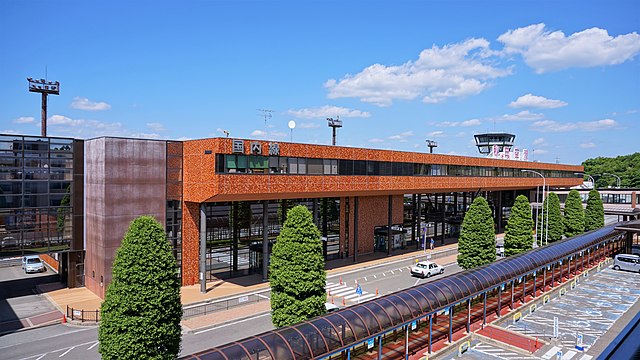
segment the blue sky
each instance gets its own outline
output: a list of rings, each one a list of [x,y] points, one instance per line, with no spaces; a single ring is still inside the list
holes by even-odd
[[[228,130],[231,137],[289,141],[330,145],[332,135],[325,118],[339,116],[345,126],[338,130],[338,145],[427,152],[426,138],[439,142],[438,153],[477,156],[472,134],[490,131],[515,132],[517,147],[529,149],[537,161],[577,164],[590,157],[624,155],[640,150],[640,1],[188,1],[184,2],[146,1],[121,2],[5,0],[0,5],[0,133],[40,134],[40,96],[27,91],[27,77],[44,78],[61,81],[61,95],[49,97],[49,135],[91,138],[104,135],[169,139],[192,139],[221,136]],[[266,121],[260,109],[274,110]],[[292,134],[287,124],[290,120],[297,122]]]

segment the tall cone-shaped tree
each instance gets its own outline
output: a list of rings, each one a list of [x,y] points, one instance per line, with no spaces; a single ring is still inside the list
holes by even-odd
[[[584,215],[585,215],[585,231],[595,230],[604,226],[604,213],[603,202],[600,195],[598,191],[593,188],[589,193],[586,207]]]
[[[533,244],[533,222],[531,214],[531,207],[527,197],[523,195],[519,195],[515,200],[506,228],[504,242],[505,255],[509,256],[524,252],[531,249]]]
[[[289,326],[325,313],[326,291],[325,293],[326,278],[320,233],[313,222],[312,215],[305,206],[295,206],[287,212],[287,217],[274,246],[270,262],[270,273],[272,322],[275,327]]]
[[[580,196],[577,190],[573,189],[569,193],[565,202],[564,215],[565,237],[571,237],[583,233],[585,228],[584,212]]]
[[[113,279],[108,287],[104,301],[101,306],[101,319],[98,332],[99,342],[99,351],[103,359],[175,359],[180,351],[182,306],[180,299],[180,284],[176,271],[177,264],[168,242],[162,225],[151,216],[143,216],[134,220],[130,225],[116,253],[113,268]]]
[[[485,264],[492,263],[496,258],[496,251],[495,228],[491,210],[488,205],[487,201],[482,197],[476,197],[466,213],[463,221],[458,244],[458,255],[457,259],[459,266],[465,269],[474,268]]]
[[[560,202],[558,196],[554,192],[550,192],[545,199],[541,210],[540,208],[538,219],[538,238],[539,244],[544,245],[545,241],[551,243],[562,239],[564,232],[564,225],[560,207]],[[548,225],[546,219],[547,215],[547,205],[548,207]],[[549,236],[545,236],[547,231]]]

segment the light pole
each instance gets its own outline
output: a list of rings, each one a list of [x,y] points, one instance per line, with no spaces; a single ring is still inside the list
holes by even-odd
[[[595,181],[593,177],[591,175],[587,174],[586,174],[575,172],[574,175],[583,175],[583,177],[586,176],[591,180],[592,184],[592,189],[595,189]]]
[[[617,188],[620,188],[621,178],[618,176],[614,174],[610,173],[603,173],[603,175],[610,175],[616,177],[617,181]]]
[[[544,206],[545,192],[546,182],[546,178],[540,173],[536,171],[532,170],[523,169],[520,171],[524,172],[528,172],[533,173],[543,178],[543,190],[542,203]],[[545,231],[545,246],[548,242],[548,204],[547,202],[546,211],[546,215],[545,213],[545,209],[543,209],[543,222],[547,221],[546,222]],[[538,234],[537,231],[537,218],[536,220],[536,239]],[[541,245],[542,243],[542,237],[541,239]]]

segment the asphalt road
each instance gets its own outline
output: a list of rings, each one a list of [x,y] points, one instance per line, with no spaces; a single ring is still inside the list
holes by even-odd
[[[40,360],[55,359],[70,360],[99,359],[97,336],[97,328],[67,325],[60,324],[43,328],[9,334],[0,337],[0,352],[2,359],[27,359]],[[462,270],[455,264],[447,266],[444,274],[425,279],[412,277],[408,268],[415,260],[404,260],[397,262],[391,262],[384,265],[329,277],[327,281],[328,285],[338,283],[341,276],[345,285],[354,286],[357,279],[363,290],[363,294],[368,293],[374,294],[377,288],[380,295],[398,291],[422,283],[435,280],[447,275]],[[269,313],[248,319],[240,319],[235,322],[222,325],[189,333],[183,333],[181,356],[193,353],[273,329]],[[350,301],[348,305],[355,303]]]

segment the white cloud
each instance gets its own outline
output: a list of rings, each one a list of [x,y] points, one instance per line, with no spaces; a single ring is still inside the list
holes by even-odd
[[[444,131],[434,131],[427,134],[428,137],[444,137]]]
[[[151,129],[157,132],[161,132],[166,131],[166,130],[163,124],[159,123],[147,123],[146,125]]]
[[[296,126],[302,129],[310,129],[319,128],[320,126],[319,124],[313,123],[301,123]]]
[[[478,119],[471,119],[466,121],[458,122],[454,122],[446,121],[438,123],[435,123],[436,126],[443,127],[451,127],[462,126],[464,127],[481,125],[481,121]]]
[[[77,109],[91,111],[103,111],[111,109],[111,105],[105,102],[96,102],[92,101],[87,98],[79,97],[75,97],[71,105],[72,108]]]
[[[596,147],[596,144],[592,142],[588,142],[584,143],[581,143],[579,146],[582,148],[592,148]]]
[[[535,155],[540,155],[548,153],[548,151],[543,149],[534,149],[533,152]]]
[[[539,138],[535,139],[532,143],[534,146],[543,145],[545,144],[545,139],[543,138]]]
[[[375,104],[379,106],[390,106],[394,100],[413,100],[419,97],[426,103],[436,103],[444,101],[448,98],[453,97],[476,95],[490,86],[490,81],[510,74],[512,70],[495,67],[491,59],[491,52],[488,41],[484,39],[469,39],[462,42],[441,47],[434,46],[421,52],[417,60],[407,62],[401,65],[388,66],[380,64],[371,65],[355,75],[347,74],[341,80],[330,79],[323,85],[329,90],[328,97],[332,99],[353,97],[360,98],[361,101]]]
[[[544,114],[540,113],[533,113],[527,110],[519,112],[515,114],[505,114],[500,117],[494,119],[496,120],[505,121],[525,121],[538,120],[544,118]]]
[[[635,32],[614,37],[610,36],[606,30],[594,27],[567,36],[561,31],[548,32],[544,23],[542,23],[507,31],[498,37],[498,41],[504,43],[504,53],[509,54],[521,54],[525,63],[531,67],[538,73],[561,70],[572,67],[590,67],[620,64],[635,57],[640,51],[640,36]]]
[[[359,110],[349,109],[349,108],[326,105],[319,108],[305,108],[296,110],[290,109],[287,113],[298,118],[304,118],[308,119],[315,118],[323,118],[334,117],[339,116],[345,118],[367,118],[372,115],[368,112],[364,112]]]
[[[383,143],[384,141],[383,139],[375,138],[371,139],[369,139],[368,142],[373,143]]]
[[[618,123],[614,120],[610,119],[603,119],[601,120],[586,122],[561,123],[550,120],[537,121],[532,124],[531,129],[536,131],[545,132],[556,132],[579,131],[594,131],[605,130],[617,127]]]
[[[394,135],[388,137],[388,139],[393,140],[400,142],[408,142],[407,138],[410,137],[411,137],[415,134],[411,131],[407,131],[402,133]]]
[[[33,117],[20,117],[12,121],[17,124],[22,124],[35,123],[35,118]]]
[[[9,129],[4,130],[0,131],[0,133],[7,134],[18,134],[22,133],[15,130]]]
[[[533,95],[530,93],[519,97],[517,100],[510,103],[508,107],[517,108],[527,107],[532,108],[541,108],[550,109],[562,107],[568,105],[568,103],[560,100],[547,99],[547,98],[540,96]]]
[[[250,136],[255,137],[266,137],[266,132],[261,130],[253,130],[255,131],[251,132]]]
[[[465,135],[467,135],[466,132],[459,132],[454,136],[460,138],[467,136]]]
[[[79,138],[88,138],[104,136],[132,137],[137,138],[147,138],[158,139],[163,137],[156,133],[138,132],[129,130],[119,122],[110,122],[87,119],[74,119],[61,115],[53,115],[48,118],[49,134],[52,136],[67,136]]]

